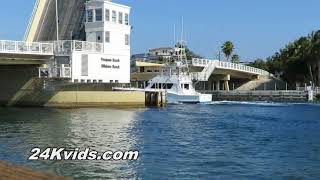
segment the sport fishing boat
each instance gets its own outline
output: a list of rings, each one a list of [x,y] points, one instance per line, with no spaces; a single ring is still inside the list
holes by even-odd
[[[212,101],[212,94],[202,94],[196,91],[193,84],[192,78],[189,71],[186,55],[185,49],[183,43],[178,43],[175,47],[173,52],[172,59],[167,61],[164,72],[148,81],[146,88],[120,88],[116,87],[112,90],[121,91],[137,91],[160,92],[166,92],[167,98],[168,103],[203,103]]]

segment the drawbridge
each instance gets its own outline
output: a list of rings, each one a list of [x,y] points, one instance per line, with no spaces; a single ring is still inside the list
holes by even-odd
[[[0,65],[29,64],[33,65],[37,64],[41,65],[45,63],[46,60],[53,59],[55,49],[53,41],[56,41],[57,37],[56,14],[56,2],[57,2],[59,30],[59,40],[85,40],[85,34],[84,24],[85,20],[85,0],[35,0],[34,8],[31,15],[25,34],[23,41],[16,41],[0,40]]]
[[[24,41],[31,42],[52,41],[56,40],[56,0],[36,0],[32,14],[30,18],[28,26],[24,37]],[[59,16],[58,20],[59,24],[59,40],[85,40],[84,22],[85,22],[85,0],[57,0],[58,12]]]

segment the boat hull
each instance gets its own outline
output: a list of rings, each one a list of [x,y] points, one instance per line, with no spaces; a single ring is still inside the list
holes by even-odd
[[[181,95],[172,93],[168,93],[167,96],[167,100],[169,104],[180,103],[200,103],[211,102],[212,100],[212,95],[208,94],[189,95]]]

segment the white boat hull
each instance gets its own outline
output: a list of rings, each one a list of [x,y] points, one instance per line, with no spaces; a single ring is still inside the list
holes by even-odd
[[[168,92],[167,95],[167,99],[168,103],[172,104],[175,103],[199,103],[212,102],[212,95],[208,94],[189,95],[181,95]]]

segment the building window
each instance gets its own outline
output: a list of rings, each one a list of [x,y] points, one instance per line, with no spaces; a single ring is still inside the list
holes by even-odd
[[[129,45],[130,41],[130,38],[128,34],[126,34],[125,37],[125,45]]]
[[[119,80],[115,80],[115,83],[119,83]]]
[[[99,80],[99,83],[103,83],[103,80]]]
[[[106,31],[105,34],[105,41],[106,43],[110,43],[110,31]]]
[[[117,14],[116,16],[116,11],[112,11],[112,22],[116,23],[116,18]]]
[[[102,21],[102,9],[95,9],[95,21]]]
[[[87,22],[93,22],[93,10],[87,10]]]
[[[119,24],[123,24],[123,13],[121,12],[119,12],[119,16],[118,19],[119,17],[118,21],[119,19]]]
[[[184,84],[184,89],[189,90],[189,86],[190,88],[189,84]]]
[[[129,16],[126,12],[125,17],[125,25],[129,25]]]
[[[113,83],[113,80],[110,80],[110,83]]]
[[[97,31],[96,34],[96,42],[101,43],[103,43],[103,32],[101,31]]]
[[[105,11],[105,20],[109,22],[110,20],[110,11],[111,10],[107,9]]]

